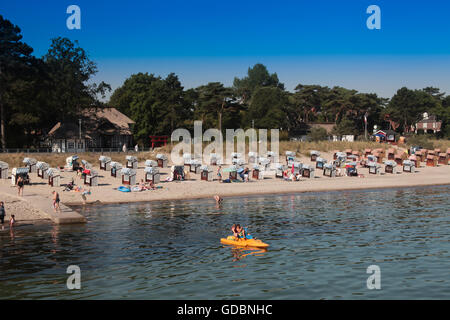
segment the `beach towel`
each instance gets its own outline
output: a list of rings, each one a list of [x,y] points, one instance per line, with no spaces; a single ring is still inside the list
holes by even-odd
[[[132,191],[128,188],[124,186],[121,186],[117,188],[118,191],[125,192],[130,192]]]

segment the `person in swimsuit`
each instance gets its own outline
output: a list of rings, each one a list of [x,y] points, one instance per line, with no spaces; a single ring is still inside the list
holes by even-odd
[[[238,232],[238,238],[243,239],[253,239],[253,238],[248,232],[246,226],[245,228],[237,224],[236,229]]]
[[[18,196],[23,196],[24,182],[23,178],[21,177],[23,176],[19,176],[17,181],[18,191]]]
[[[220,165],[218,168],[217,174],[219,182],[223,181],[222,180],[222,170]]]
[[[5,212],[4,203],[2,200],[0,203],[0,222],[2,226],[1,226],[3,231],[4,229],[4,221],[6,213]]]
[[[52,192],[53,196],[53,205],[55,213],[58,211],[61,212],[60,207],[60,201],[59,194],[55,191]]]
[[[214,198],[216,202],[216,204],[220,205],[222,203],[223,199],[223,197],[222,199],[219,195],[215,195]]]
[[[15,215],[11,215],[10,224],[10,228],[11,230],[14,226],[16,222],[15,217]]]

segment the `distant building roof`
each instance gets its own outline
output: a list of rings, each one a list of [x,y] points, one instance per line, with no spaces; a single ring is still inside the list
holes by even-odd
[[[89,139],[96,134],[107,134],[111,135],[115,134],[124,135],[131,135],[131,125],[135,123],[135,122],[115,108],[108,107],[104,108],[92,108],[83,110],[81,117],[82,121],[81,128],[81,137]],[[69,138],[78,137],[80,128],[78,123],[71,122],[63,123],[59,122],[49,131],[48,136],[55,138]]]

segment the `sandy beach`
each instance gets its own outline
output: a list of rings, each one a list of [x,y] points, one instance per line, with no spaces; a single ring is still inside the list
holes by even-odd
[[[29,202],[14,196],[9,195],[5,193],[0,193],[0,201],[3,201],[5,204],[5,210],[6,214],[5,219],[5,227],[10,219],[11,215],[15,215],[16,220],[22,222],[26,221],[47,220],[49,219],[47,215],[43,212],[35,207]]]
[[[126,193],[118,191],[117,188],[122,185],[121,179],[112,177],[109,171],[101,171],[96,163],[93,168],[99,172],[99,185],[94,187],[84,186],[92,192],[87,197],[87,204],[139,202],[143,201],[176,200],[203,198],[211,198],[217,194],[223,197],[250,195],[311,192],[402,187],[407,187],[450,184],[450,166],[426,167],[424,163],[414,173],[400,172],[396,174],[384,174],[384,165],[382,165],[382,175],[370,175],[367,168],[358,167],[358,173],[363,177],[340,177],[330,178],[322,175],[322,170],[316,169],[314,179],[303,178],[299,181],[286,181],[275,177],[275,171],[268,172],[264,179],[245,182],[221,183],[217,180],[217,167],[213,167],[214,181],[202,181],[199,174],[191,173],[186,181],[166,182],[159,183],[160,189]],[[38,196],[47,199],[50,204],[52,197],[51,191],[58,190],[62,203],[66,205],[79,205],[83,203],[80,191],[63,191],[65,185],[73,178],[78,186],[83,186],[83,181],[73,172],[61,172],[61,187],[50,187],[46,181],[38,177],[35,172],[30,174],[32,184],[25,186],[24,195],[24,201],[29,195]],[[32,203],[18,200],[16,187],[12,186],[10,180],[1,180],[0,187],[0,195],[6,203],[6,210],[8,218],[12,212],[18,220],[38,220],[46,218],[46,214],[33,208]],[[144,162],[140,162],[137,170],[136,183],[144,178]],[[170,173],[170,168],[160,168],[162,182]],[[309,158],[297,157],[303,163],[312,164]],[[332,159],[332,153],[326,153],[321,156],[328,160]],[[121,163],[125,163],[125,157]]]

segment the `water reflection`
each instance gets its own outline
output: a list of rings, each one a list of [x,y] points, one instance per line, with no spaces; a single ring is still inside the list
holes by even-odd
[[[267,252],[266,248],[241,247],[235,246],[225,246],[231,248],[232,257],[233,257],[232,261],[235,262],[240,260],[250,255],[256,255],[263,256],[263,254]]]

